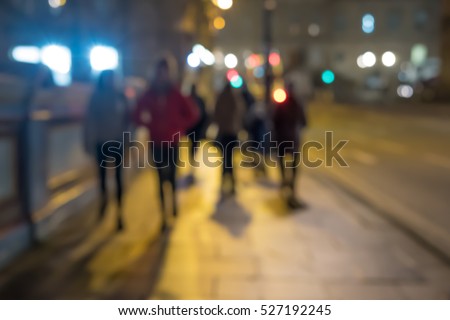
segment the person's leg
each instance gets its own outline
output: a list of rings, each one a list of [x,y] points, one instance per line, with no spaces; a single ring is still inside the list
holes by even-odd
[[[169,169],[168,174],[168,179],[170,183],[172,191],[172,202],[173,216],[177,217],[178,211],[176,197],[176,174],[177,168],[178,150],[178,146],[174,146],[170,149],[169,153],[169,157],[170,161],[168,169]]]
[[[123,229],[122,202],[123,194],[123,190],[122,171],[123,173],[121,159],[118,157],[116,157],[115,167],[116,193],[116,198],[118,206],[118,210],[117,225],[118,230],[122,230]],[[123,149],[121,153],[122,155],[122,159],[123,157]]]
[[[293,160],[292,167],[292,177],[290,186],[291,188],[293,193],[295,193],[296,185],[296,180],[297,180],[300,169],[301,161],[301,156],[299,152],[294,152],[292,156]]]
[[[190,153],[191,161],[193,164],[195,157],[196,153],[199,146],[199,142],[197,139],[198,134],[194,131],[189,136],[191,140]]]
[[[307,206],[305,204],[298,200],[297,196],[296,195],[297,187],[296,189],[298,174],[300,169],[301,159],[301,154],[298,152],[291,152],[290,154],[291,160],[289,161],[292,161],[289,165],[291,169],[291,174],[292,172],[291,178],[289,182],[289,188],[290,194],[287,200],[287,204],[293,209],[299,209],[304,208]],[[297,146],[292,150],[298,150]]]
[[[235,185],[234,166],[234,162],[233,164],[234,156],[234,149],[236,146],[236,137],[230,136],[227,144],[226,153],[226,157],[227,161],[226,161],[228,173],[229,176],[231,181],[231,193],[235,194]]]
[[[222,154],[222,181],[221,183],[223,187],[224,182],[224,178],[226,174],[227,170],[226,171],[225,158],[226,158],[225,153],[225,144],[226,142],[223,136],[219,136],[217,139],[217,147],[220,151]]]
[[[96,148],[96,154],[97,166],[100,191],[100,204],[99,213],[100,217],[104,216],[107,204],[107,200],[106,177],[106,168],[104,163],[105,157],[102,151],[102,145],[98,144]]]
[[[286,185],[288,181],[287,181],[286,162],[286,151],[282,144],[279,144],[279,146],[277,150],[277,158],[281,176],[282,184],[283,187],[286,186]]]
[[[158,175],[158,185],[160,201],[160,207],[161,213],[162,225],[161,230],[165,230],[167,226],[167,222],[165,208],[164,182],[167,180],[166,174],[167,168],[167,156],[165,155],[166,151],[164,148],[158,147],[153,147],[153,154],[154,164],[156,168]]]
[[[224,136],[220,138],[220,142],[222,151],[223,158],[223,162],[222,179],[223,179],[222,183],[223,185],[225,181],[225,177],[229,176],[231,180],[232,184],[232,193],[234,188],[233,164],[233,141],[235,140],[232,136],[228,135],[224,135]]]

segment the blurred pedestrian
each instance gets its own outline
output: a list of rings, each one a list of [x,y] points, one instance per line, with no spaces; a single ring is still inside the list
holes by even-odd
[[[199,111],[199,116],[198,120],[193,127],[189,129],[187,133],[191,140],[190,155],[191,159],[194,159],[197,151],[200,147],[200,141],[205,138],[206,134],[206,129],[209,121],[205,101],[198,93],[196,84],[193,84],[191,87],[190,97],[195,104]],[[193,183],[194,178],[191,173],[191,179]]]
[[[255,98],[249,89],[247,84],[248,83],[244,82],[241,89],[241,94],[246,108],[246,112],[249,112],[252,108],[256,102],[256,100]]]
[[[293,208],[299,208],[305,206],[295,197],[296,187],[296,180],[301,160],[300,156],[301,138],[301,130],[306,127],[307,121],[303,105],[300,101],[295,98],[294,93],[294,87],[292,83],[288,83],[287,88],[287,97],[285,101],[276,105],[273,114],[273,131],[275,140],[277,144],[278,160],[282,177],[282,189],[287,188],[289,193],[287,199],[287,204]],[[291,162],[289,165],[289,159]]]
[[[238,98],[234,94],[232,90],[231,84],[227,81],[223,90],[219,95],[215,106],[214,121],[218,128],[218,132],[217,139],[218,145],[222,152],[223,157],[222,188],[224,187],[225,180],[228,176],[231,181],[231,194],[235,194],[235,180],[233,166],[233,155],[234,149],[238,147],[238,134],[243,126],[244,107]],[[222,189],[222,195],[225,194],[224,189]]]
[[[188,129],[192,127],[198,120],[198,110],[189,99],[183,96],[171,78],[171,71],[168,59],[162,59],[157,63],[154,77],[149,88],[138,101],[133,117],[135,123],[139,126],[144,126],[149,130],[152,144],[153,159],[159,176],[159,187],[161,204],[162,222],[162,230],[164,231],[167,227],[167,220],[166,218],[164,184],[166,181],[170,183],[172,191],[171,203],[172,203],[173,216],[177,216],[176,189],[176,170],[179,148],[178,144],[181,136],[186,134]]]
[[[114,170],[116,183],[116,197],[118,208],[117,227],[118,231],[123,229],[122,206],[122,196],[123,192],[122,177],[122,170],[124,153],[123,138],[123,133],[129,130],[130,114],[125,96],[121,91],[117,89],[115,73],[111,70],[106,70],[101,73],[99,77],[97,86],[93,93],[87,110],[87,114],[85,120],[85,144],[86,150],[96,158],[98,167],[101,199],[99,214],[101,218],[104,216],[108,201],[107,178],[107,169]]]
[[[264,137],[268,132],[268,122],[266,109],[264,104],[257,101],[249,89],[245,82],[242,88],[242,96],[246,106],[246,112],[244,124],[245,129],[248,135],[247,150],[243,150],[244,155],[249,156],[248,149],[254,150],[259,153],[259,161],[253,156],[249,157],[254,159],[253,167],[257,168],[257,172],[265,176],[264,156],[265,152],[264,147]]]

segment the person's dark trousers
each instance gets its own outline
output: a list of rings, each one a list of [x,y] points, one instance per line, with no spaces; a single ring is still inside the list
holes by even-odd
[[[190,156],[192,161],[194,161],[195,157],[195,156],[201,145],[200,140],[201,139],[200,132],[193,131],[193,132],[189,134],[189,137],[191,141],[190,150]]]
[[[165,227],[166,220],[164,207],[165,201],[164,182],[168,181],[170,183],[172,190],[172,200],[173,215],[176,216],[177,215],[176,192],[176,171],[178,155],[178,146],[174,145],[170,147],[168,145],[160,146],[155,145],[153,149],[153,161],[158,173],[159,179],[159,188],[163,221]]]
[[[119,208],[121,207],[122,203],[123,186],[122,181],[122,163],[124,154],[123,145],[118,141],[108,141],[110,142],[96,144],[96,158],[98,166],[98,170],[101,196],[101,214],[103,214],[107,203],[107,185],[106,180],[107,174],[107,170],[115,170],[116,192],[116,198]]]
[[[227,176],[229,176],[231,180],[232,184],[232,193],[235,189],[235,184],[233,160],[233,154],[234,148],[238,147],[237,135],[233,134],[223,134],[218,137],[219,147],[221,149],[223,156],[223,169],[222,174],[223,180]]]
[[[294,152],[295,148],[278,148],[278,161],[280,168],[283,186],[288,186],[293,195],[295,191],[295,184],[297,175],[300,165],[301,156],[299,152]],[[291,175],[289,175],[288,170],[292,170]]]

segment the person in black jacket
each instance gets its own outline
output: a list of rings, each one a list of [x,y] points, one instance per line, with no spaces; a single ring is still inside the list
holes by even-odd
[[[301,131],[307,125],[307,121],[303,104],[294,97],[294,91],[293,84],[289,83],[286,88],[287,90],[287,99],[283,102],[276,105],[273,114],[273,129],[274,137],[278,147],[278,160],[282,177],[282,187],[288,189],[289,193],[287,200],[287,204],[293,208],[299,208],[305,205],[298,201],[295,195],[296,187],[296,178],[301,161],[300,155],[301,139]],[[289,158],[291,158],[292,164],[288,165]],[[293,169],[289,175],[288,169]]]
[[[205,138],[206,134],[206,129],[209,121],[205,101],[198,93],[196,84],[193,84],[191,88],[190,97],[195,104],[199,110],[199,117],[197,122],[187,133],[191,139],[191,143],[190,154],[191,158],[194,159],[196,152],[200,146],[200,141]]]
[[[100,208],[100,218],[104,216],[107,204],[108,193],[106,180],[107,176],[107,169],[115,170],[116,190],[116,199],[119,210],[119,214],[117,218],[117,226],[118,230],[123,230],[122,207],[122,196],[123,192],[122,173],[122,169],[124,157],[123,134],[129,130],[130,116],[129,109],[125,95],[116,88],[115,79],[115,73],[111,70],[106,70],[100,74],[97,86],[93,93],[89,103],[85,120],[85,145],[86,151],[96,159],[98,169],[101,201]]]

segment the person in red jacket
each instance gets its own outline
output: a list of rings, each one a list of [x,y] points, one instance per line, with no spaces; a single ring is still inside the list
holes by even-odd
[[[170,182],[172,190],[172,201],[173,215],[177,216],[176,193],[176,168],[178,156],[178,145],[180,137],[186,134],[186,131],[192,127],[198,119],[198,110],[194,104],[187,98],[183,96],[175,84],[171,81],[169,63],[165,58],[157,62],[155,76],[149,88],[138,101],[133,117],[134,121],[137,125],[146,127],[150,133],[153,158],[159,177],[159,185],[161,204],[162,222],[162,230],[165,230],[167,226],[164,206],[165,198],[163,187],[165,181]]]

